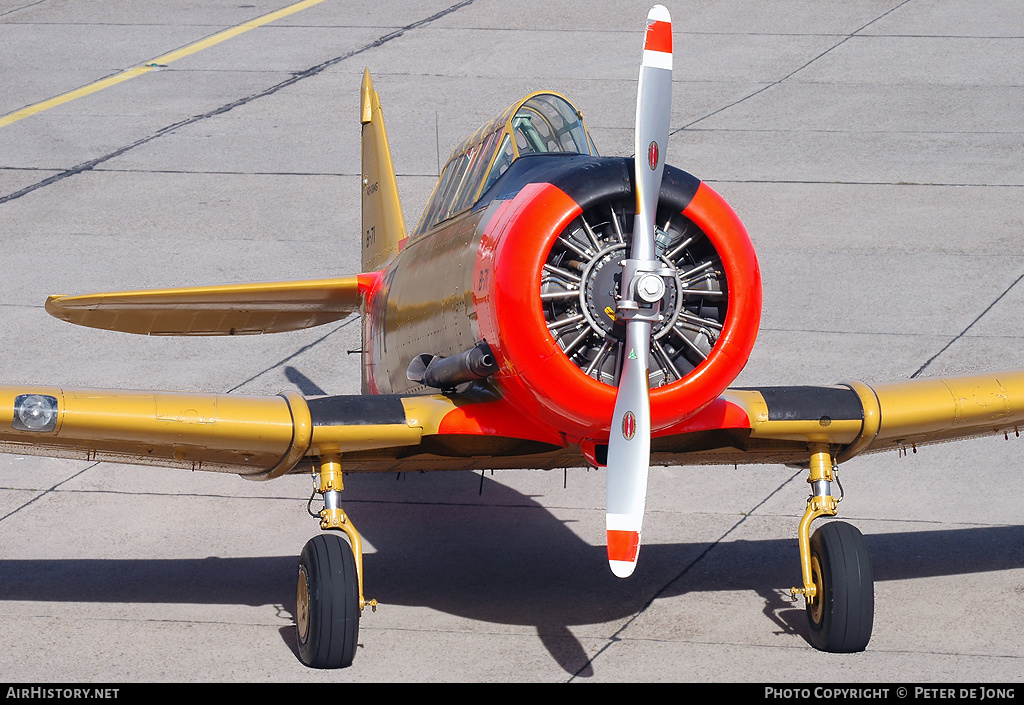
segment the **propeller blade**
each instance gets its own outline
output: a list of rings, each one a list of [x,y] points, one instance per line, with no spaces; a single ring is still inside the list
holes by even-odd
[[[661,262],[657,259],[655,245],[655,217],[664,169],[664,154],[667,143],[671,113],[672,35],[670,15],[665,7],[657,5],[648,14],[643,60],[640,70],[636,116],[634,165],[635,171],[636,209],[630,258],[624,261],[618,312],[626,327],[626,342],[610,431],[606,480],[607,503],[606,516],[607,550],[611,570],[617,577],[628,577],[634,570],[639,551],[649,469],[651,425],[649,393],[649,363],[651,331],[660,314],[660,302],[665,292]]]
[[[607,507],[606,514],[607,553],[612,572],[618,577],[627,577],[633,573],[638,554],[646,499],[646,490],[650,456],[650,416],[648,374],[649,340],[651,324],[645,321],[632,321],[627,324],[625,354],[610,432],[606,478]]]
[[[636,182],[636,211],[631,258],[639,260],[655,260],[654,240],[655,230],[654,221],[664,169],[664,153],[667,145],[671,114],[672,72],[672,30],[669,12],[664,6],[655,5],[648,14],[643,59],[639,74],[634,151],[634,163]]]

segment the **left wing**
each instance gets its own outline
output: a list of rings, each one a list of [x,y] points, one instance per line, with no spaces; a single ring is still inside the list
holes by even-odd
[[[809,444],[824,443],[831,447],[836,462],[843,462],[863,452],[912,449],[922,445],[985,435],[1006,434],[1024,427],[1024,369],[975,375],[870,384],[854,381],[831,387],[796,386],[731,389],[698,414],[652,439],[652,465],[705,464],[793,463],[807,466]]]
[[[71,323],[95,328],[147,335],[227,335],[281,332],[312,327],[339,320],[359,310],[363,296],[372,284],[375,274],[362,274],[328,279],[263,283],[252,283],[48,297],[45,307],[51,315]]]

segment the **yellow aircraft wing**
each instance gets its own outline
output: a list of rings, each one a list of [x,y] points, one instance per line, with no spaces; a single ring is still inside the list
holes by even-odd
[[[241,284],[104,293],[75,296],[50,296],[46,302],[46,309],[51,315],[71,323],[96,328],[148,335],[233,335],[279,332],[307,328],[339,320],[359,310],[362,300],[361,292],[370,279],[361,275],[299,281]]]
[[[461,394],[340,396],[305,398],[292,392],[268,397],[147,391],[87,390],[0,385],[0,452],[19,453],[233,472],[252,479],[269,479],[302,469],[306,459],[319,474],[318,490],[326,498],[320,528],[343,530],[351,543],[317,536],[304,550],[345,550],[356,583],[346,592],[352,611],[377,604],[363,596],[361,537],[336,502],[343,472],[575,466],[582,453],[601,463],[608,446],[567,445],[537,440],[538,421],[506,404],[502,397],[480,391]],[[832,387],[774,387],[729,390],[688,421],[651,440],[651,464],[787,462],[809,467],[813,491],[798,528],[803,586],[791,589],[810,601],[832,589],[815,569],[823,559],[821,534],[810,537],[810,524],[816,517],[835,514],[838,501],[829,490],[834,464],[861,452],[896,449],[978,435],[1015,432],[1024,422],[1024,369],[1002,373],[868,385],[858,381]],[[869,564],[853,528],[838,521],[827,531],[850,533],[843,545]],[[309,598],[300,580],[298,615],[306,615]],[[501,430],[522,429],[524,438]]]
[[[563,467],[580,462],[579,448],[497,435],[464,412],[464,407],[495,402],[492,397],[476,398],[471,395],[393,395],[304,397],[291,391],[275,396],[60,388],[0,385],[0,452],[161,466],[234,473],[253,479],[269,479],[308,468],[298,466],[304,458],[343,455],[346,472],[537,467]]]
[[[867,384],[857,380],[830,387],[771,387],[728,390],[707,409],[670,432],[652,439],[652,464],[721,464],[788,463],[807,466],[810,446],[823,443],[831,449],[836,462],[841,463],[861,453],[890,450],[907,451],[923,445],[978,436],[1018,434],[1024,423],[1024,369],[974,375]]]
[[[493,425],[475,421],[484,410],[502,402],[466,394],[335,396],[306,398],[290,391],[276,396],[140,391],[71,389],[0,385],[0,452],[167,466],[235,473],[259,480],[299,471],[303,459],[341,454],[346,472],[569,467],[580,465],[586,449],[498,433]],[[1024,369],[990,374],[873,384],[850,382],[832,387],[773,387],[729,390],[705,410],[669,433],[652,438],[652,465],[788,463],[806,465],[812,444],[827,444],[840,463],[862,452],[908,449],[925,444],[982,435],[1007,434],[1024,426]],[[507,418],[509,426],[528,431],[532,420],[518,415]],[[603,449],[599,447],[595,460],[603,462]]]

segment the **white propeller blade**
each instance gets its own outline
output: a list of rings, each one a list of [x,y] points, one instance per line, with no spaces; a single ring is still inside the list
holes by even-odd
[[[659,319],[660,302],[666,290],[661,271],[664,265],[656,258],[654,222],[664,169],[664,154],[667,144],[671,112],[672,50],[671,20],[667,8],[657,4],[648,14],[643,60],[640,70],[636,116],[634,165],[635,171],[636,209],[630,258],[624,261],[618,312],[626,327],[626,340],[617,395],[610,430],[607,467],[607,548],[610,567],[617,577],[628,577],[634,570],[639,550],[650,458],[649,354],[652,325]]]

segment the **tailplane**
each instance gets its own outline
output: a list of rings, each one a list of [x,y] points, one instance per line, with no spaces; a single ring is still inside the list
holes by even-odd
[[[406,232],[393,164],[379,99],[368,70],[364,73],[361,90],[362,154],[362,272],[371,272],[383,268],[398,254],[400,241],[406,237]]]

